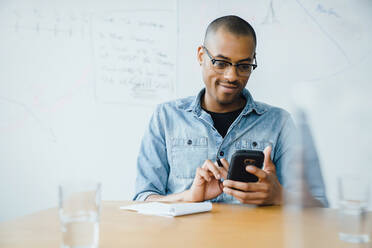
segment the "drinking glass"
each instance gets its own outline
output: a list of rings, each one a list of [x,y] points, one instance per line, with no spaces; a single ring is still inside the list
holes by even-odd
[[[369,184],[366,178],[355,175],[343,175],[338,178],[339,204],[339,238],[344,241],[354,243],[366,243],[370,241],[370,227],[368,219],[367,210],[369,199]]]
[[[62,237],[61,244],[61,248],[97,248],[99,243],[99,220],[101,196],[101,184],[94,182],[72,182],[59,185],[59,213]]]

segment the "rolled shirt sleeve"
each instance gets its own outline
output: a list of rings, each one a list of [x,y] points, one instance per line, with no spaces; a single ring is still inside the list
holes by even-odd
[[[166,194],[167,184],[169,172],[169,165],[167,159],[167,152],[164,128],[162,121],[161,110],[161,106],[158,106],[151,117],[150,122],[143,136],[137,161],[137,174],[135,186],[135,195],[133,200],[144,201],[148,196],[153,194],[164,195]]]

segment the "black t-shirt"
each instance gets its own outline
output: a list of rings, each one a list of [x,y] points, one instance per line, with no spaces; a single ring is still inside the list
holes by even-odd
[[[214,123],[214,127],[215,127],[222,137],[226,137],[225,136],[230,126],[235,120],[239,115],[244,108],[245,107],[242,108],[231,112],[221,113],[217,113],[209,111],[204,109],[206,112],[210,114]]]

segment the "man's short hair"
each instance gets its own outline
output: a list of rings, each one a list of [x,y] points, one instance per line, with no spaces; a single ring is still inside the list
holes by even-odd
[[[256,47],[257,43],[256,38],[256,34],[253,28],[248,22],[241,18],[237,16],[233,15],[227,15],[229,16],[224,16],[216,19],[209,24],[206,31],[204,39],[204,44],[205,46],[209,36],[210,35],[214,33],[221,28],[222,28],[231,33],[238,36],[252,36]]]

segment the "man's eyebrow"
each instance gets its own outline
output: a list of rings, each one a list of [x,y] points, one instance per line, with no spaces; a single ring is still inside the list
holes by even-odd
[[[214,57],[218,58],[222,58],[222,59],[231,61],[232,60],[228,57],[224,56],[220,54],[219,54]],[[248,58],[243,59],[238,61],[238,63],[248,61],[252,61],[253,59],[248,57]]]
[[[251,58],[247,58],[245,59],[239,60],[238,63],[247,61],[251,62],[249,61],[253,61],[253,59]]]
[[[221,58],[227,60],[231,60],[231,59],[220,54],[216,55],[215,57]]]

